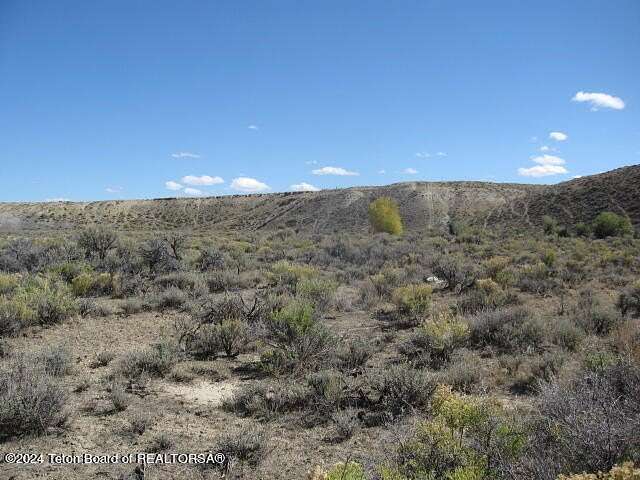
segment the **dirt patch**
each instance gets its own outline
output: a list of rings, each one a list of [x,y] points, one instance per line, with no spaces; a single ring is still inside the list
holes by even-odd
[[[220,407],[224,401],[230,398],[239,386],[239,382],[229,381],[212,382],[206,381],[202,381],[192,384],[167,384],[163,386],[167,394],[180,398],[186,401],[213,407]]]

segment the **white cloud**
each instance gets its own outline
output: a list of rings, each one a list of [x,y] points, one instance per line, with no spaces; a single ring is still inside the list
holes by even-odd
[[[341,167],[335,167],[327,166],[319,169],[315,169],[311,172],[316,175],[326,175],[349,176],[355,176],[359,175],[359,172],[349,171]]]
[[[436,156],[442,157],[446,157],[448,155],[444,152],[438,152],[437,151]]]
[[[540,156],[532,157],[531,160],[538,165],[536,165],[528,168],[522,167],[518,169],[518,174],[522,176],[531,177],[541,177],[564,174],[568,173],[568,171],[565,167],[565,160],[559,157],[545,154]]]
[[[538,165],[528,168],[519,168],[518,171],[519,175],[523,176],[532,177],[542,177],[568,173],[568,170],[564,166],[556,165]]]
[[[301,192],[312,192],[321,190],[319,188],[315,186],[305,182],[302,182],[298,184],[294,184],[290,186],[291,190]]]
[[[193,196],[200,196],[205,194],[204,192],[198,189],[190,187],[188,187],[183,190],[183,191],[186,195]]]
[[[108,193],[121,193],[123,189],[122,187],[116,186],[108,186],[110,187],[106,187],[105,190]]]
[[[201,157],[199,156],[201,155],[193,153],[189,152],[177,152],[170,155],[174,158],[192,158],[196,159]]]
[[[45,202],[70,202],[71,200],[67,198],[57,197],[59,198],[49,198],[45,199]]]
[[[432,155],[430,153],[426,152],[419,152],[415,153],[415,156],[419,158],[430,158]]]
[[[253,124],[247,127],[248,129],[256,131],[260,129],[259,128],[257,125],[253,125]]]
[[[184,187],[180,184],[174,181],[168,181],[166,182],[165,183],[165,187],[169,190],[175,191],[180,190]]]
[[[271,189],[268,185],[253,178],[247,177],[239,177],[232,180],[231,187],[232,189],[244,192],[251,193],[260,192],[265,191]]]
[[[217,176],[213,177],[206,175],[199,176],[191,175],[186,176],[182,177],[181,181],[186,184],[190,185],[203,186],[207,186],[224,183],[224,181],[221,177]]]
[[[386,174],[386,170],[384,169],[382,169],[378,171],[378,174],[382,175]]]
[[[549,138],[558,141],[564,141],[568,139],[568,135],[562,132],[561,132],[554,131],[549,133]]]
[[[419,172],[415,169],[410,167],[403,169],[402,173],[407,174],[413,175],[418,173]]]
[[[542,145],[539,150],[542,152],[545,152],[556,151],[556,149],[545,145]]]
[[[317,163],[317,161],[315,160],[309,160],[311,161],[306,161],[305,164],[310,165],[316,165]]]
[[[573,178],[575,179],[582,178],[582,175],[574,175]]]
[[[589,102],[591,106],[591,110],[595,111],[601,108],[609,108],[617,110],[621,110],[625,108],[625,102],[620,98],[604,93],[587,92],[579,91],[575,95],[571,100],[575,102]]]
[[[565,160],[559,157],[545,154],[544,155],[531,158],[533,162],[543,165],[563,165],[566,163]]]

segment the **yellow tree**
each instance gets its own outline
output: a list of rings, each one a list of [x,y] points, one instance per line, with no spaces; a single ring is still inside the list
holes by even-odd
[[[373,201],[369,206],[369,217],[372,228],[377,232],[384,232],[395,235],[401,235],[403,231],[403,226],[397,203],[392,199],[388,197],[381,197]]]

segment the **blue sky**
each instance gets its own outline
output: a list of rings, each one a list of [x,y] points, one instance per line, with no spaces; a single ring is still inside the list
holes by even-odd
[[[0,9],[0,201],[85,200],[219,194],[380,184],[416,180],[477,180],[552,183],[640,162],[640,2],[635,0],[581,1],[304,1],[65,1],[1,0]]]

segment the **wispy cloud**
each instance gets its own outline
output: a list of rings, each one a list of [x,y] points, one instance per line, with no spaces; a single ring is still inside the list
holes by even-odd
[[[196,159],[202,157],[198,154],[197,154],[189,152],[177,152],[170,155],[174,158],[192,158]]]
[[[105,191],[108,193],[121,193],[123,190],[123,188],[118,186],[109,186],[105,188]]]
[[[252,124],[247,127],[247,128],[251,130],[258,131],[260,128],[256,125]]]
[[[415,155],[416,157],[421,158],[430,158],[432,155],[430,153],[426,152],[416,152]]]
[[[412,175],[416,174],[419,172],[415,169],[410,167],[403,169],[402,173]]]
[[[546,154],[545,155],[532,157],[531,160],[536,163],[543,165],[563,165],[567,162],[565,160],[559,157]]]
[[[595,111],[601,108],[607,108],[617,110],[621,110],[625,108],[625,103],[621,98],[605,93],[588,92],[578,91],[572,99],[575,102],[588,102],[591,106],[591,110]]]
[[[165,186],[168,190],[177,191],[182,189],[183,187],[183,185],[174,181],[167,181],[166,183],[165,181]]]
[[[261,192],[271,189],[268,185],[253,178],[247,177],[240,177],[232,179],[231,188],[235,190],[244,192],[249,193],[254,193]]]
[[[354,171],[350,171],[343,168],[339,167],[326,166],[321,168],[312,170],[313,175],[325,175],[348,176],[356,176],[360,174]]]
[[[436,156],[442,157],[446,157],[448,155],[444,152],[442,152],[440,151],[436,153]]]
[[[49,198],[45,199],[45,202],[53,203],[58,202],[69,202],[73,200],[69,200],[71,199],[60,197],[56,197],[58,198]]]
[[[568,173],[568,171],[564,166],[554,165],[538,165],[528,168],[519,168],[518,171],[519,175],[529,177],[541,177],[550,176]]]
[[[558,141],[564,141],[568,139],[568,135],[566,133],[555,131],[553,131],[549,133],[549,138]]]
[[[219,184],[224,183],[224,181],[221,177],[217,176],[212,177],[207,175],[198,176],[194,175],[189,175],[182,177],[181,181],[185,184],[189,185],[202,186],[207,186]]]
[[[539,150],[542,152],[556,151],[553,148],[545,145],[542,145]]]
[[[315,160],[310,160],[305,162],[306,165],[316,165],[318,162]]]
[[[188,187],[183,190],[184,194],[188,195],[189,196],[200,196],[205,194],[205,193],[198,189],[190,187]]]
[[[291,190],[301,192],[311,192],[318,191],[321,189],[311,184],[304,182],[300,182],[302,183],[294,184],[290,186]]]
[[[381,175],[382,175],[386,174],[386,170],[384,169],[382,169],[377,172],[377,173]]]

